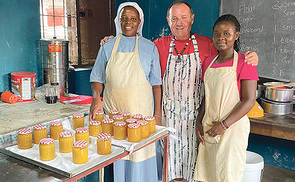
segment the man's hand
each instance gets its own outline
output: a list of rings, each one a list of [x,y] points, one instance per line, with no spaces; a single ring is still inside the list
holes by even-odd
[[[252,66],[256,66],[258,65],[259,59],[257,53],[252,51],[247,51],[245,54],[245,61],[247,64],[251,64]]]
[[[100,46],[102,46],[106,43],[109,42],[107,41],[111,39],[115,37],[112,35],[109,36],[105,36],[100,42]]]

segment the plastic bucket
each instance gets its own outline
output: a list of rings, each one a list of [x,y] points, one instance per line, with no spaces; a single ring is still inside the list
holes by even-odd
[[[258,154],[253,152],[247,151],[246,155],[247,155],[245,171],[244,172],[243,181],[241,182],[261,182],[262,177],[263,173],[264,165],[264,161],[262,156]]]
[[[32,101],[36,100],[34,95],[36,86],[36,73],[32,72],[20,71],[22,72],[15,72],[11,73],[11,90],[17,97],[17,101],[20,102],[28,101]]]

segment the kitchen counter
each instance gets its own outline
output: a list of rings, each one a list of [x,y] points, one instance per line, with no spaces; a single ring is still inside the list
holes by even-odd
[[[295,141],[295,108],[294,108],[292,113],[287,115],[276,115],[268,113],[264,113],[264,117],[258,118],[250,118],[251,126],[251,133],[267,136],[284,139],[288,140]]]
[[[50,122],[50,121],[62,119],[67,117],[71,117],[74,113],[78,112],[83,113],[88,113],[90,105],[78,105],[58,103],[52,104],[48,104],[43,102],[37,101],[32,101],[30,102],[18,102],[14,104],[10,104],[2,102],[0,102],[0,136],[5,134],[6,135],[9,133],[14,132],[21,128],[27,127],[31,127],[37,124],[41,123]]]

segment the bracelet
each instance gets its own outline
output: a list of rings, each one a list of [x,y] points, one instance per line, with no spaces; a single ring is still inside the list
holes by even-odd
[[[162,119],[162,117],[158,115],[154,115],[154,116],[159,118]]]
[[[221,121],[220,123],[224,130],[227,130],[229,128],[225,121],[226,120]]]

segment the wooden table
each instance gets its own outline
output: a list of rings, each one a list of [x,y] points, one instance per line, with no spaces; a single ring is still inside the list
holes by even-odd
[[[250,118],[251,126],[251,133],[267,136],[284,139],[288,140],[295,141],[295,107],[293,111],[291,114],[285,115],[276,115],[268,113],[264,113],[264,117],[258,118]]]

